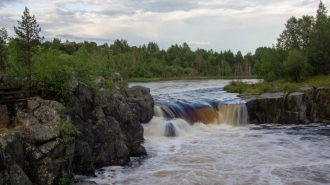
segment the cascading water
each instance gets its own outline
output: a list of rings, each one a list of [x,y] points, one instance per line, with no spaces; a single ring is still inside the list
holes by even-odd
[[[223,86],[231,81],[228,80],[206,80],[202,81],[174,81],[138,84],[149,87],[155,100],[154,117],[149,123],[144,124],[145,146],[149,156],[143,160],[132,158],[132,163],[125,167],[108,167],[97,171],[97,178],[89,179],[100,184],[181,184],[185,185],[196,184],[229,184],[233,185],[240,184],[262,185],[266,184],[275,185],[293,184],[312,185],[330,184],[330,127],[326,125],[315,124],[309,125],[248,125],[246,109],[244,102],[234,94],[227,93],[223,90]]]
[[[225,99],[222,97],[224,91],[218,87],[207,87],[203,89],[190,89],[183,91],[163,94],[161,93],[154,96],[155,100],[154,113],[155,116],[163,119],[152,120],[146,128],[145,132],[147,136],[150,132],[153,136],[157,133],[161,136],[171,137],[182,136],[191,134],[191,129],[187,129],[196,123],[209,124],[225,124],[233,126],[243,126],[248,124],[248,116],[245,104],[240,101],[237,101],[235,97]],[[235,104],[227,104],[233,102]]]
[[[195,123],[210,124],[225,124],[233,126],[242,126],[248,124],[248,116],[245,104],[220,104],[215,108],[210,106],[208,107],[201,107],[197,108],[192,106],[186,107],[176,104],[174,106],[161,104],[163,105],[157,105],[154,107],[155,117],[164,118],[162,119],[152,120],[150,124],[155,126],[147,127],[146,134],[149,134],[149,129],[159,129],[158,134],[169,137],[173,137],[183,135],[178,133],[185,133],[189,134],[189,127]],[[151,133],[155,134],[155,131],[151,131]]]

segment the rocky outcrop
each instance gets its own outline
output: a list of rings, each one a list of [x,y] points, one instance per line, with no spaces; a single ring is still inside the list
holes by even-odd
[[[125,92],[128,102],[130,109],[137,115],[140,122],[144,123],[148,123],[152,118],[154,114],[153,109],[154,105],[154,101],[150,93],[150,89],[142,86],[133,86],[133,87],[127,89]]]
[[[58,102],[40,99],[41,98],[32,98],[28,100],[28,106],[24,109],[19,109],[18,108],[13,127],[15,127],[0,133],[0,184],[28,184],[45,185],[58,184],[60,179],[64,173],[74,176],[70,165],[74,154],[74,141],[72,140],[65,141],[59,127],[61,127],[59,123],[61,117],[59,113],[64,106]],[[70,123],[64,122],[63,121],[62,126]]]
[[[250,122],[256,124],[269,123],[295,124],[316,122],[329,123],[330,119],[330,87],[322,87],[318,88],[310,87],[302,87],[299,92],[287,93],[269,93],[263,94],[258,97],[252,97],[248,98],[246,103],[249,115]]]
[[[25,184],[48,185],[70,180],[74,174],[94,175],[94,168],[113,165],[125,165],[130,162],[130,157],[141,157],[147,154],[145,148],[141,145],[144,141],[143,134],[143,128],[140,121],[148,122],[153,115],[153,101],[149,89],[139,86],[127,91],[121,90],[124,83],[122,77],[115,73],[113,81],[117,83],[117,87],[112,91],[101,88],[97,93],[85,85],[75,80],[71,80],[72,96],[67,100],[65,105],[55,101],[45,100],[37,97],[31,98],[24,97],[18,101],[10,99],[11,104],[0,102],[0,184]],[[101,83],[105,78],[97,78],[95,83]],[[9,96],[1,96],[1,100]],[[133,104],[137,109],[131,109]]]
[[[123,165],[127,164],[132,156],[137,157],[144,156],[146,155],[146,151],[142,144],[144,142],[143,133],[143,128],[139,120],[140,112],[133,112],[129,106],[126,94],[119,90],[118,89],[113,92],[102,89],[94,97],[90,89],[85,85],[81,83],[78,83],[74,91],[73,102],[71,105],[72,110],[72,117],[82,135],[77,136],[75,144],[76,148],[75,157],[73,163],[73,168],[75,172],[84,174],[93,175],[94,167],[99,167],[113,165]],[[142,93],[135,96],[137,98],[143,99],[144,102],[148,98],[148,94]],[[143,112],[148,107],[146,103],[145,103],[145,107],[141,107],[140,111]],[[146,89],[140,88],[142,91],[151,94]],[[151,103],[147,104],[153,106],[153,99]]]

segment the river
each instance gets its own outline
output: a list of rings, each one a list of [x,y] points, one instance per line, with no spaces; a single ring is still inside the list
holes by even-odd
[[[134,184],[138,185],[171,184],[195,184],[262,185],[269,184],[279,185],[283,184],[290,185],[330,184],[330,127],[322,124],[298,125],[280,125],[276,124],[254,125],[248,123],[244,101],[237,97],[237,94],[227,93],[223,90],[224,85],[228,84],[230,80],[193,80],[189,81],[172,81],[141,83],[131,83],[130,86],[137,85],[142,85],[150,88],[155,101],[155,117],[148,123],[144,125],[145,145],[148,155],[145,159],[133,158],[130,165],[123,167],[108,167],[97,170],[97,177],[90,179],[100,184]],[[253,83],[257,80],[246,80]]]

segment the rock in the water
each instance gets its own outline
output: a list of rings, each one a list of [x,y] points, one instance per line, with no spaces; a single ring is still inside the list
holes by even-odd
[[[168,137],[176,137],[176,134],[175,129],[172,123],[171,122],[167,122],[169,123],[166,123],[165,128],[165,136]]]
[[[132,104],[136,104],[136,105],[132,105],[130,106],[134,113],[136,112],[136,114],[138,117],[140,122],[144,123],[148,123],[152,118],[154,114],[153,109],[154,105],[154,101],[150,93],[150,89],[142,86],[134,86],[130,88],[129,88],[125,91],[127,98],[128,103]],[[138,108],[136,107],[137,104]]]
[[[311,88],[313,87],[304,87],[306,88],[301,88],[300,92],[295,92],[287,94],[281,93],[267,93],[260,96],[248,99],[246,103],[251,123],[257,124],[268,123],[296,124],[304,123],[305,124],[313,122],[319,122],[328,123],[330,120],[330,87]]]

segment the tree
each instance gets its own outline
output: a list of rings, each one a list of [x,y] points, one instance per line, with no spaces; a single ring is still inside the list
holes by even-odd
[[[26,6],[24,11],[23,14],[22,19],[21,21],[17,21],[19,26],[17,27],[14,26],[14,29],[16,36],[19,41],[18,48],[26,52],[23,53],[25,53],[22,59],[23,65],[24,63],[27,67],[28,71],[28,79],[31,79],[31,70],[32,60],[31,62],[32,57],[35,52],[35,48],[40,45],[42,41],[45,38],[39,36],[39,32],[41,32],[41,29],[37,23],[34,15],[32,16],[30,15],[29,10]]]
[[[288,19],[286,24],[285,25],[286,29],[281,33],[279,38],[277,39],[278,43],[277,44],[277,48],[285,50],[294,50],[292,49],[301,50],[306,50],[308,46],[310,38],[310,34],[313,28],[314,22],[314,17],[312,16],[302,16],[304,17],[298,19],[294,17],[292,17]]]
[[[302,52],[295,50],[293,50],[289,52],[288,58],[283,64],[286,76],[290,78],[296,82],[298,82],[302,80],[308,76],[310,71],[311,67],[308,63],[308,60],[306,56],[301,53]]]
[[[8,56],[7,45],[6,47],[8,37],[7,30],[5,28],[1,28],[0,31],[0,67],[5,75],[6,73],[6,68],[8,60]]]
[[[309,61],[311,65],[315,68],[315,72],[319,74],[326,74],[330,73],[330,21],[328,15],[327,17],[327,12],[328,12],[326,8],[322,2],[320,2],[317,12],[316,20],[314,28],[311,34],[310,43],[310,45],[308,51]]]

